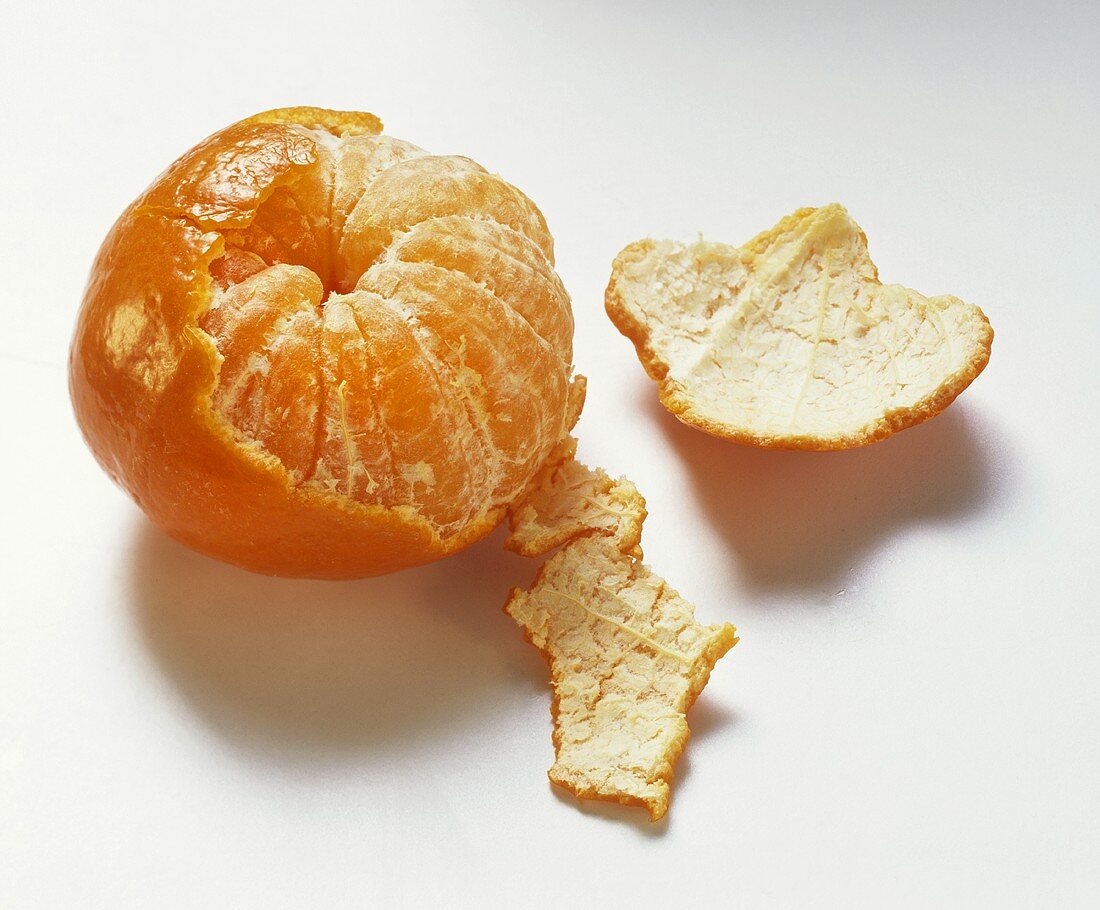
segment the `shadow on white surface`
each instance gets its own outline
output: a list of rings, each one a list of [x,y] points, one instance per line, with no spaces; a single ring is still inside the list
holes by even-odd
[[[547,691],[546,663],[501,609],[510,587],[529,584],[538,564],[503,551],[499,533],[466,552],[436,564],[375,579],[347,582],[282,579],[252,574],[190,551],[142,519],[137,523],[131,566],[131,606],[139,635],[162,672],[198,717],[232,746],[272,763],[331,763],[382,753],[405,757],[423,741],[437,743],[455,737],[474,742],[487,714],[499,711],[504,703]],[[553,793],[582,813],[628,824],[647,836],[664,834],[669,817],[652,824],[643,809],[577,799],[554,786]],[[736,721],[735,713],[703,696],[688,715],[694,741]],[[673,800],[690,770],[686,753],[677,763]]]
[[[902,527],[929,522],[963,522],[980,513],[991,497],[998,476],[989,438],[978,434],[964,405],[957,403],[937,417],[870,446],[837,452],[808,452],[759,449],[716,438],[681,423],[660,405],[650,390],[646,410],[688,467],[702,512],[737,554],[742,578],[751,589],[781,592],[815,591],[823,595],[833,595],[864,554]]]
[[[511,586],[529,583],[536,566],[502,550],[497,536],[440,563],[379,578],[348,582],[277,579],[249,573],[187,550],[142,519],[136,531],[131,564],[131,599],[136,625],[155,662],[197,714],[232,745],[278,760],[329,761],[386,748],[403,755],[418,739],[465,735],[504,699],[524,697],[546,683],[544,663],[501,609]]]

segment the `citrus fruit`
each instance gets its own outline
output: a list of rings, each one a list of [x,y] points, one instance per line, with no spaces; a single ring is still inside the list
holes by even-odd
[[[466,157],[434,155],[385,134],[373,114],[290,107],[264,113],[221,130],[179,158],[118,218],[95,259],[71,349],[70,386],[77,419],[96,458],[156,524],[184,543],[217,558],[268,574],[337,578],[379,574],[446,556],[491,532],[568,433],[579,412],[584,380],[572,377],[572,306],[554,267],[553,242],[540,210],[522,192]]]

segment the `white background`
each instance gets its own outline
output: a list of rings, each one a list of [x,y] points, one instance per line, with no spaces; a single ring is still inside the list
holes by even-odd
[[[470,4],[26,4],[6,8],[0,30],[2,261],[0,583],[0,906],[7,908],[326,908],[380,906],[1092,907],[1100,906],[1100,579],[1097,522],[1100,290],[1100,19],[1096,4],[902,4],[539,3],[529,9],[503,2]],[[669,817],[652,826],[640,810],[578,803],[545,780],[552,758],[546,666],[500,609],[509,587],[531,581],[534,564],[500,550],[500,535],[443,564],[371,581],[323,583],[260,578],[193,554],[160,535],[94,465],[70,416],[65,352],[91,257],[114,217],[172,158],[215,129],[264,108],[297,103],[375,111],[394,133],[437,152],[469,154],[529,192],[547,215],[577,316],[577,367],[590,377],[589,405],[579,426],[582,458],[633,478],[649,500],[646,560],[695,603],[704,621],[733,620],[743,634],[689,717],[695,736],[679,766]],[[753,451],[707,437],[664,414],[634,355],[601,309],[611,258],[643,235],[744,241],[798,205],[843,201],[865,229],[883,277],[932,293],[951,292],[986,309],[997,333],[990,367],[943,417],[864,450],[826,454]]]

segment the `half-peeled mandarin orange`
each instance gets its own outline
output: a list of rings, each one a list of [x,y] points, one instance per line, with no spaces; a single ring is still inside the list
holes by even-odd
[[[583,378],[572,378],[572,317],[569,299],[554,269],[552,239],[539,209],[522,192],[465,157],[437,156],[382,134],[382,124],[370,114],[293,107],[261,114],[220,131],[178,159],[124,212],[105,240],[92,269],[71,352],[70,384],[78,422],[99,462],[159,526],[190,547],[253,570],[280,575],[338,578],[378,574],[444,557],[489,533],[575,423],[583,396]]]

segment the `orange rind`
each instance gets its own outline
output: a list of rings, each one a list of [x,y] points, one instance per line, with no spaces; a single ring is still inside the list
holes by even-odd
[[[559,448],[557,455],[551,457],[535,479],[532,489],[509,510],[511,533],[504,546],[530,558],[540,556],[569,541],[582,536],[597,535],[609,537],[618,549],[637,558],[642,558],[640,543],[643,522],[647,513],[644,499],[634,484],[626,478],[613,479],[601,469],[588,468],[575,459],[577,440],[570,436]]]
[[[525,497],[509,509],[512,532],[504,546],[528,556],[539,556],[561,547],[541,568],[530,590],[513,589],[504,609],[524,630],[526,639],[542,652],[550,664],[556,760],[549,772],[550,780],[580,797],[645,807],[655,822],[667,812],[673,768],[689,737],[686,712],[704,687],[716,661],[738,641],[732,625],[703,626],[694,619],[694,608],[640,561],[642,527],[647,514],[644,498],[627,478],[613,480],[601,469],[590,469],[575,460],[577,441],[569,436],[550,457]]]
[[[504,609],[522,626],[529,641],[543,652],[550,666],[556,759],[549,773],[550,780],[580,797],[644,806],[654,822],[664,816],[668,808],[673,767],[689,736],[686,713],[706,684],[715,662],[737,642],[735,627],[728,624],[705,626],[695,620],[693,607],[639,561],[621,552],[612,539],[591,535],[569,542],[543,565],[531,590],[514,589]]]
[[[633,342],[646,372],[658,384],[661,403],[680,420],[716,436],[762,447],[821,450],[842,449],[868,444],[934,416],[950,404],[986,366],[994,333],[981,309],[950,296],[927,297],[898,285],[883,285],[868,254],[866,236],[841,205],[798,210],[742,247],[701,241],[691,244],[646,239],[629,245],[615,258],[605,300],[610,319]]]

